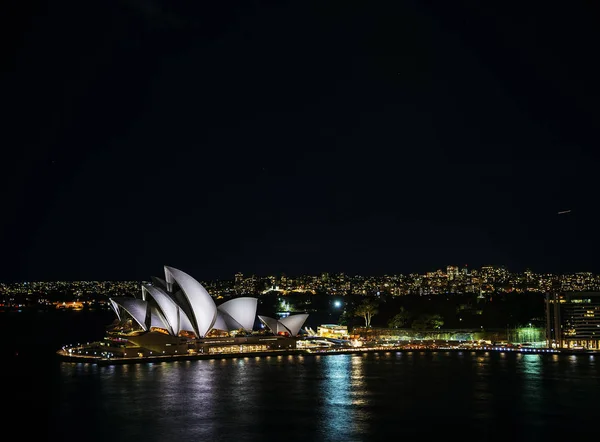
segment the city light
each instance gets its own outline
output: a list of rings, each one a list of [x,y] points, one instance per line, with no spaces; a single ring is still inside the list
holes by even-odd
[[[561,275],[535,272],[528,269],[522,272],[512,272],[502,266],[484,266],[478,269],[470,267],[450,265],[443,269],[418,273],[377,276],[326,273],[319,275],[299,275],[295,276],[271,275],[266,276],[235,274],[234,279],[201,282],[207,290],[216,299],[238,296],[263,295],[274,293],[281,297],[279,311],[288,311],[291,306],[285,297],[294,294],[316,294],[325,292],[337,297],[355,294],[368,296],[387,295],[395,296],[414,295],[476,294],[483,298],[494,294],[515,293],[548,293],[557,282],[561,291],[569,292],[586,291],[600,291],[600,275],[589,272],[578,272]],[[28,282],[0,283],[0,309],[41,307],[73,310],[95,308],[109,309],[108,297],[123,296],[136,296],[143,281],[34,281]],[[345,303],[337,299],[332,305],[336,308],[342,307]]]

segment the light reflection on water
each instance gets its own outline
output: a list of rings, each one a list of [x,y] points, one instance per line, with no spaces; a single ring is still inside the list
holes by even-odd
[[[356,436],[367,433],[368,428],[366,416],[361,406],[366,404],[365,397],[368,393],[365,389],[363,366],[364,355],[337,355],[320,359],[323,371],[323,400],[319,413],[322,417],[322,440],[337,440],[334,435],[346,434]]]
[[[438,438],[453,432],[461,432],[463,441],[513,437],[517,431],[523,438],[552,439],[569,434],[574,437],[585,422],[592,422],[600,376],[594,358],[512,353],[428,353],[416,351],[373,354],[244,358],[98,367],[94,365],[64,363],[57,372],[56,403],[52,412],[55,422],[72,422],[69,430],[57,427],[50,435],[63,441],[85,440],[144,441],[263,440],[389,440],[389,434],[400,431],[406,437],[429,440],[441,428]],[[464,433],[465,421],[469,426],[471,433]]]
[[[542,383],[544,366],[543,362],[542,355],[532,354],[525,354],[519,361],[520,367],[523,377],[520,402],[523,412],[530,414],[537,417],[533,417],[531,424],[539,426],[543,423],[539,417],[539,412],[543,409],[544,394],[542,388]]]

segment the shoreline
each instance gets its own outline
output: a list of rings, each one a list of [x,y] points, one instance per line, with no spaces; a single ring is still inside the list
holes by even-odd
[[[600,354],[600,351],[590,350],[558,350],[542,348],[538,349],[532,348],[523,349],[495,348],[460,349],[454,348],[417,348],[372,347],[370,348],[360,348],[329,350],[319,350],[295,349],[240,353],[208,354],[151,356],[123,358],[104,358],[97,356],[77,356],[65,354],[60,350],[56,353],[61,362],[69,362],[93,364],[102,366],[182,361],[231,359],[254,357],[308,356],[326,356],[330,355],[391,352],[402,353],[416,352],[423,353],[451,352],[456,353],[468,352],[475,353],[487,353],[491,352],[504,353],[539,354],[566,355],[593,355]]]

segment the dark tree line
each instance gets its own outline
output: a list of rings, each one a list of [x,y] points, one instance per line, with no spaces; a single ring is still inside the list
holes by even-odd
[[[351,295],[342,297],[324,293],[295,293],[284,296],[273,294],[259,296],[259,314],[273,315],[281,298],[296,312],[304,311],[313,315],[326,314],[327,321],[340,323],[350,326],[394,327],[430,328],[500,328],[524,326],[531,323],[535,326],[543,326],[544,318],[544,295],[539,293],[517,293],[495,295],[481,298],[474,294],[462,295],[434,295],[426,296],[410,295],[394,297],[390,295],[372,296]],[[341,307],[334,307],[334,300],[340,301]]]

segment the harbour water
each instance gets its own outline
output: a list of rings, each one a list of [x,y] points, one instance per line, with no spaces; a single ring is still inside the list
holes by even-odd
[[[21,438],[31,434],[46,440],[77,441],[265,441],[276,440],[320,441],[433,440],[443,438],[471,441],[522,441],[574,440],[594,434],[600,385],[600,361],[594,355],[578,355],[454,352],[386,352],[321,356],[244,357],[232,359],[170,362],[112,366],[62,362],[53,354],[57,347],[75,339],[96,339],[106,323],[106,315],[90,312],[69,312],[62,316],[53,314],[0,315],[5,340],[2,345],[3,402],[11,407],[4,421],[18,430]]]

